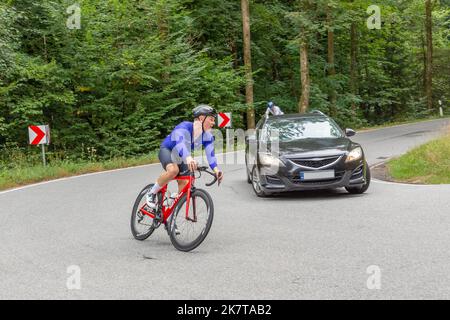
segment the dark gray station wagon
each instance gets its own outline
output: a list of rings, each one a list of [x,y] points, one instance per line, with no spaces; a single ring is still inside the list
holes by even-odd
[[[348,129],[344,131],[329,117],[319,111],[303,114],[293,114],[263,118],[257,124],[255,134],[246,136],[246,147],[245,154],[248,182],[252,184],[255,194],[261,197],[276,193],[291,191],[339,188],[344,187],[348,192],[357,194],[365,192],[368,188],[370,183],[370,172],[361,145],[351,141],[348,137],[355,135],[355,131]]]

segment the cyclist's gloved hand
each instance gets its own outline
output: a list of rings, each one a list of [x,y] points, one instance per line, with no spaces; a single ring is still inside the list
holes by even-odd
[[[217,167],[213,169],[215,170],[214,171],[216,175],[218,182],[218,184],[219,186],[222,180],[224,175],[222,171],[220,171]]]
[[[189,155],[186,159],[187,167],[188,165],[189,170],[193,172],[194,171],[197,169],[197,162],[190,156]]]

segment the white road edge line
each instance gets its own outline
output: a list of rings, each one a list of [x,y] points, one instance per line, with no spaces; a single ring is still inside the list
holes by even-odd
[[[1,195],[12,192],[39,186],[56,182],[59,182],[82,177],[86,177],[96,175],[115,172],[120,171],[134,169],[149,166],[160,165],[159,161],[157,163],[135,166],[124,168],[114,169],[103,171],[72,176],[45,181],[24,186],[11,189],[3,191],[0,191],[0,195]],[[233,151],[224,153],[216,154],[216,158],[218,156],[222,156],[227,154],[236,153],[244,150],[236,150],[238,151]],[[200,157],[194,157],[198,159]]]
[[[447,184],[433,184],[429,185],[421,184],[411,184],[392,182],[386,181],[375,179],[377,178],[373,178],[372,181],[376,183],[392,185],[398,185],[412,187],[441,187],[450,186]]]

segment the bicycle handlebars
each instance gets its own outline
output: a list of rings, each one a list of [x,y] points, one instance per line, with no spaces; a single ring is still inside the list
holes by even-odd
[[[208,167],[206,166],[198,166],[196,170],[197,171],[199,171],[200,175],[199,177],[201,177],[201,172],[205,172],[213,176],[214,178],[210,183],[206,183],[206,186],[212,186],[218,180],[216,175],[214,172],[210,171]],[[184,171],[179,175],[184,175],[189,173],[190,175],[194,175],[196,171],[192,172],[189,169]]]
[[[204,184],[207,186],[211,186],[217,181],[217,177],[215,173],[208,170],[208,167],[204,166],[199,166],[198,168],[197,166],[197,171],[199,171],[201,177],[201,172],[205,172],[213,176],[215,178],[212,181],[212,182]]]

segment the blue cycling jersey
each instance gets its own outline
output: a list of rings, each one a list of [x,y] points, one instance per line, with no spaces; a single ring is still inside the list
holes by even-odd
[[[178,151],[179,156],[184,160],[190,155],[192,150],[196,149],[202,145],[205,149],[206,154],[207,158],[210,168],[214,170],[217,166],[217,160],[214,153],[214,136],[209,132],[202,132],[204,133],[193,142],[193,123],[186,121],[177,125],[169,135],[165,138],[161,144],[161,147],[164,147],[170,150],[174,148]]]

